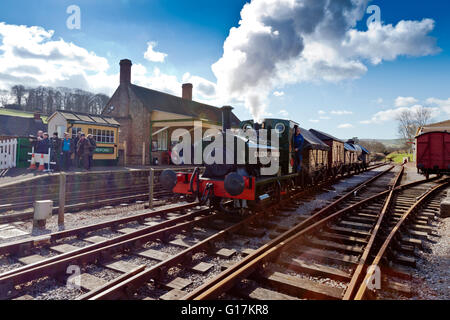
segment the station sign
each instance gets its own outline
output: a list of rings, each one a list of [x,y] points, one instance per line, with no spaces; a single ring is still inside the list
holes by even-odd
[[[95,153],[98,154],[114,154],[114,147],[98,147],[95,149]]]

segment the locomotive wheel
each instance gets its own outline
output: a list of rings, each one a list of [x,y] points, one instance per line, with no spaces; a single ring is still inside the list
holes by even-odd
[[[197,199],[196,195],[192,194],[186,194],[185,198],[188,203],[192,203],[196,201]]]

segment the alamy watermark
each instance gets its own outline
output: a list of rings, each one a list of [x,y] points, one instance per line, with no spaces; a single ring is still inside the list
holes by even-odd
[[[381,25],[381,10],[379,6],[375,5],[371,5],[367,8],[366,12],[367,14],[371,14],[371,15],[367,20],[367,27],[369,28],[372,23],[380,23]]]
[[[67,18],[66,23],[67,28],[71,30],[76,29],[81,29],[81,10],[79,6],[75,5],[71,5],[67,7],[66,12],[66,13],[71,15]]]
[[[79,266],[75,265],[69,265],[65,273],[70,275],[67,279],[66,283],[66,287],[69,289],[73,289],[80,290],[81,286],[81,269]]]
[[[379,266],[375,265],[370,265],[367,270],[367,274],[371,276],[367,278],[366,283],[367,288],[371,290],[380,290],[381,288],[381,271]]]

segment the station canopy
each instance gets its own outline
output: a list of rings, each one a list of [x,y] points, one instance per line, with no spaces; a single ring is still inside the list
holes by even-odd
[[[54,115],[58,113],[65,118],[68,122],[75,123],[80,123],[93,124],[111,126],[121,126],[116,120],[111,117],[108,117],[100,115],[94,115],[64,110],[58,110],[48,119],[50,120]]]

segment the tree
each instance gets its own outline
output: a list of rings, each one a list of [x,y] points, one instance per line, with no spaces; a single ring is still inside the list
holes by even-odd
[[[7,91],[0,91],[0,104],[3,108],[4,107],[8,104],[9,100],[8,98]]]
[[[21,106],[22,99],[26,92],[26,90],[24,86],[22,85],[16,85],[11,88],[11,90],[12,94],[16,97],[16,101],[19,106]]]
[[[423,127],[428,124],[429,124],[432,117],[432,113],[431,109],[422,107],[421,107],[415,111],[414,116],[416,123],[418,127]]]
[[[420,107],[414,111],[406,110],[400,113],[396,118],[398,122],[398,131],[400,136],[405,142],[405,144],[408,144],[408,149],[412,148],[412,145],[408,143],[413,141],[417,132],[419,128],[429,124],[432,115],[432,111],[428,108]]]

